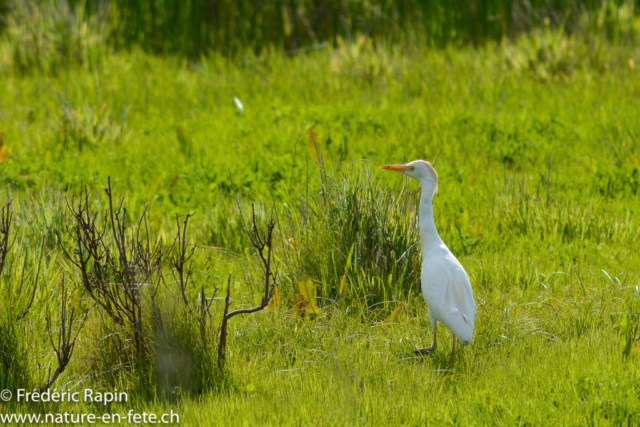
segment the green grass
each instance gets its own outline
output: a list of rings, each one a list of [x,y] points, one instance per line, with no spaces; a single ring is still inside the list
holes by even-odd
[[[80,14],[102,22],[113,45],[123,49],[135,45],[157,53],[171,53],[196,58],[212,50],[234,53],[249,51],[269,51],[274,48],[295,50],[325,43],[334,43],[341,38],[350,40],[360,34],[388,42],[409,41],[441,47],[449,45],[478,45],[527,32],[546,22],[571,34],[594,30],[610,40],[630,42],[638,35],[638,28],[627,28],[626,24],[636,15],[638,3],[632,0],[587,0],[579,2],[564,0],[532,0],[522,4],[507,0],[477,0],[470,2],[463,0],[366,0],[344,0],[340,2],[321,0],[304,0],[282,1],[220,0],[213,3],[203,0],[164,0],[153,2],[137,0],[48,0],[44,1],[22,0],[1,0],[0,11],[14,5],[9,17],[26,5],[42,9],[53,3],[58,9],[65,9],[69,5]]]
[[[593,37],[571,37],[545,26],[524,37],[473,49],[381,46],[364,39],[301,55],[249,56],[233,60],[212,53],[197,62],[150,56],[137,49],[112,54],[99,38],[87,39],[84,61],[62,61],[64,51],[46,57],[28,50],[18,59],[11,35],[0,42],[0,130],[9,153],[0,166],[4,196],[13,200],[15,244],[1,282],[4,295],[10,286],[14,294],[2,305],[3,368],[13,362],[7,380],[32,388],[42,384],[55,364],[45,319],[47,306],[55,313],[63,275],[73,293],[72,302],[82,313],[92,305],[62,248],[70,249],[67,202],[86,183],[93,207],[101,212],[107,201],[102,190],[108,176],[135,218],[149,203],[148,218],[152,234],[170,241],[175,234],[175,215],[195,211],[188,234],[197,245],[192,295],[204,286],[208,296],[232,273],[235,308],[252,305],[259,300],[261,272],[247,241],[235,196],[246,219],[254,201],[261,222],[276,205],[280,307],[230,321],[228,373],[192,387],[180,374],[214,366],[206,352],[211,343],[198,341],[198,324],[174,304],[175,283],[169,267],[159,295],[167,332],[163,339],[153,334],[151,301],[145,300],[149,340],[156,346],[144,365],[127,349],[118,351],[112,331],[125,335],[93,308],[81,333],[70,365],[54,386],[129,391],[130,403],[92,406],[87,404],[35,405],[4,404],[0,412],[78,412],[177,411],[183,424],[301,425],[492,424],[634,425],[640,422],[640,387],[637,346],[624,358],[625,343],[638,322],[640,271],[640,118],[638,50]],[[449,330],[439,327],[441,350],[426,358],[413,357],[412,348],[431,342],[431,327],[419,290],[415,183],[375,168],[382,164],[436,156],[441,189],[434,201],[439,232],[470,274],[478,306],[475,340],[453,360],[448,357]],[[25,289],[32,287],[42,246],[42,274],[34,305],[24,321],[4,326],[28,293],[16,294],[18,279],[26,270]],[[314,281],[321,315],[300,317],[292,309],[299,283],[306,275]],[[214,339],[222,307],[217,299],[207,333]],[[404,309],[392,325],[384,321],[400,304]]]

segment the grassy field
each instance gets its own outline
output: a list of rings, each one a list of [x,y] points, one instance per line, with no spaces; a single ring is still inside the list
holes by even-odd
[[[212,53],[196,61],[150,55],[138,49],[113,53],[90,22],[88,33],[78,26],[72,56],[15,42],[25,34],[10,30],[0,44],[0,169],[5,201],[12,200],[11,246],[0,277],[2,289],[0,389],[35,389],[45,383],[58,364],[48,337],[57,338],[62,324],[59,309],[65,283],[68,310],[76,310],[72,332],[78,336],[71,361],[52,388],[128,392],[127,403],[1,404],[0,413],[78,413],[177,412],[183,425],[440,425],[456,423],[486,425],[636,425],[640,423],[640,374],[636,341],[640,304],[640,60],[635,44],[611,44],[603,38],[570,36],[546,26],[513,40],[476,47],[436,49],[417,44],[384,45],[362,38],[294,55],[275,52],[229,58]],[[75,207],[85,184],[89,209],[104,217],[108,176],[117,202],[122,196],[134,231],[145,208],[150,239],[169,247],[176,233],[176,218],[192,211],[187,238],[195,249],[193,274],[184,289],[191,305],[181,303],[178,274],[169,258],[142,284],[141,351],[131,328],[112,321],[82,285],[69,202]],[[417,229],[417,184],[377,169],[378,165],[420,158],[436,161],[441,189],[434,202],[439,232],[469,273],[478,305],[474,342],[450,359],[446,346],[429,357],[414,357],[413,348],[431,343],[431,327],[419,287],[420,256]],[[271,215],[275,221],[274,259],[278,267],[277,298],[266,310],[230,320],[226,370],[217,375],[215,346],[229,274],[235,308],[254,306],[261,299],[263,270],[244,230],[254,202],[261,230]],[[208,315],[199,316],[201,291],[208,299],[219,288]],[[441,343],[448,343],[450,331],[440,326]],[[108,228],[106,246],[115,248]]]

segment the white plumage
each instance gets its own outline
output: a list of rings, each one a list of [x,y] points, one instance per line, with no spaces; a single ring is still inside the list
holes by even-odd
[[[451,329],[454,335],[451,353],[455,354],[455,342],[456,336],[463,346],[470,344],[473,338],[475,315],[475,305],[474,296],[468,276],[463,267],[440,237],[436,229],[433,211],[433,197],[436,193],[438,188],[438,179],[436,171],[428,161],[417,160],[404,165],[387,165],[380,168],[400,172],[419,181],[421,185],[422,191],[419,209],[419,218],[423,261],[421,278],[423,295],[428,307],[429,315],[433,329],[433,346],[416,350],[416,353],[424,354],[434,351],[437,346],[436,334],[437,330],[437,322],[441,322]]]

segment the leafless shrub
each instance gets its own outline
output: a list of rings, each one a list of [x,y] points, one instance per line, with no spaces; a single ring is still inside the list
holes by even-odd
[[[255,206],[252,204],[252,228],[249,234],[250,240],[253,247],[256,251],[262,264],[264,271],[264,293],[260,304],[252,308],[240,309],[228,312],[232,302],[230,298],[231,288],[231,277],[228,279],[223,318],[220,328],[218,347],[218,370],[222,371],[224,368],[228,330],[228,321],[233,317],[240,314],[248,314],[257,312],[266,308],[274,294],[278,271],[276,266],[274,270],[272,254],[273,248],[273,233],[275,226],[275,221],[272,219],[268,220],[266,233],[261,233],[258,228],[255,213]]]
[[[105,191],[108,197],[109,205],[105,215],[99,219],[97,213],[92,211],[86,186],[76,205],[74,199],[67,204],[73,219],[67,230],[74,240],[74,253],[66,256],[79,269],[83,285],[93,299],[117,324],[128,326],[132,332],[137,353],[143,353],[146,347],[142,327],[143,310],[141,290],[150,283],[157,282],[162,274],[161,270],[167,251],[161,240],[151,241],[147,223],[146,208],[137,222],[131,222],[123,198],[115,208],[110,178]]]
[[[187,231],[192,213],[186,214],[184,219],[176,218],[176,236],[172,245],[164,245],[161,240],[152,241],[147,227],[146,210],[135,223],[131,223],[122,198],[118,204],[114,204],[110,178],[105,191],[110,202],[103,216],[99,215],[90,204],[87,187],[83,189],[79,198],[67,203],[73,221],[66,227],[73,240],[73,251],[65,251],[66,255],[80,273],[81,282],[100,310],[119,325],[128,327],[132,333],[137,354],[149,354],[160,349],[170,356],[186,346],[188,355],[200,360],[206,360],[214,356],[216,343],[218,373],[224,370],[229,320],[237,315],[254,313],[265,309],[273,297],[278,274],[273,257],[273,235],[276,221],[268,220],[265,232],[259,229],[253,206],[252,229],[247,231],[252,245],[262,264],[264,275],[264,291],[260,305],[231,311],[231,290],[229,285],[224,302],[224,311],[218,331],[218,342],[212,342],[210,335],[214,324],[211,309],[218,290],[215,285],[211,298],[207,298],[204,284],[199,287],[191,285],[194,273],[194,256],[196,247],[188,242]],[[156,347],[149,342],[143,329],[143,303],[141,291],[144,285],[165,283],[163,271],[170,263],[177,287],[169,290],[179,305],[183,305],[186,316],[165,330],[162,317],[162,305],[168,301],[162,292],[157,299],[158,285],[145,294],[150,297],[152,313],[155,319]],[[63,340],[55,347],[60,361],[58,374],[64,370],[66,357],[70,357],[74,345],[69,332],[71,326],[63,330]],[[179,334],[197,329],[201,335],[194,340]],[[177,326],[177,332],[169,330]],[[50,381],[55,381],[56,372]]]
[[[69,307],[68,302],[68,294],[64,277],[61,283],[62,295],[60,307],[60,325],[56,332],[57,340],[54,340],[54,331],[52,327],[52,321],[51,314],[47,308],[46,320],[50,343],[56,354],[58,365],[53,374],[49,376],[48,381],[40,388],[40,392],[49,389],[59,376],[63,373],[71,359],[77,338],[86,321],[86,314],[75,334],[72,334],[73,325],[76,318],[76,311],[75,307]]]

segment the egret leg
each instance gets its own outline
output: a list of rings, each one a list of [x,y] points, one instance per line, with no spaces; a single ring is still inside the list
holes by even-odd
[[[455,354],[455,348],[456,340],[456,336],[452,334],[453,335],[453,339],[452,348],[450,354],[452,356],[456,355]]]
[[[436,341],[437,333],[437,323],[434,322],[433,331],[433,341],[432,346],[418,349],[414,350],[415,355],[416,354],[428,354],[436,350],[437,346],[437,339]]]

